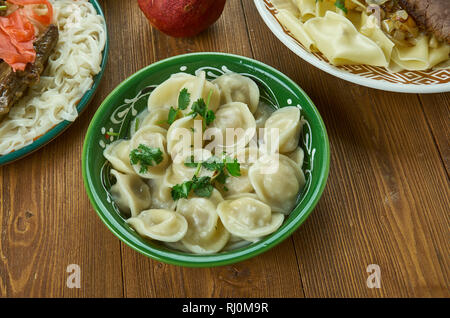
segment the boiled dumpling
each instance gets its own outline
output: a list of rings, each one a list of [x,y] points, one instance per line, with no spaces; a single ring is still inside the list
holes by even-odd
[[[178,100],[180,93],[183,89],[186,89],[190,95],[190,101],[188,107],[184,110],[180,111],[185,115],[190,113],[192,104],[202,97],[205,103],[209,100],[208,108],[214,111],[219,107],[220,97],[220,89],[214,84],[206,80],[205,76],[205,72],[199,72],[198,76],[182,73],[173,74],[170,78],[158,86],[151,94],[148,101],[148,109],[149,111],[160,108],[170,109],[172,107],[177,110],[178,106]]]
[[[178,161],[185,157],[185,155],[195,149],[200,149],[203,147],[202,128],[202,121],[199,119],[195,119],[191,116],[187,116],[182,118],[175,120],[170,127],[167,133],[167,149],[173,161]],[[178,157],[179,154],[182,157]]]
[[[280,212],[284,214],[289,214],[294,207],[299,193],[305,184],[305,178],[303,172],[295,162],[286,156],[279,154],[271,154],[260,157],[256,163],[249,168],[249,179],[254,188],[256,193],[260,199],[268,204],[274,212]]]
[[[130,148],[130,152],[142,145],[153,148],[157,148],[161,151],[162,155],[162,160],[159,164],[154,162],[154,166],[149,166],[143,170],[140,162],[134,165],[133,166],[135,172],[140,176],[144,178],[150,178],[161,177],[164,173],[166,168],[169,164],[169,157],[166,151],[166,135],[167,131],[159,126],[149,125],[138,130],[131,140]]]
[[[289,158],[296,162],[299,167],[302,168],[304,160],[304,151],[301,147],[297,147],[297,149],[290,153],[286,154]]]
[[[178,102],[179,93],[183,86],[190,81],[195,81],[196,77],[192,75],[185,73],[175,73],[168,79],[159,85],[150,95],[148,101],[148,109],[150,112],[155,109],[160,108],[164,108],[169,109],[172,107],[177,108]]]
[[[130,137],[131,137],[135,134],[138,129],[143,127],[142,123],[143,121],[149,113],[147,109],[146,109],[143,111],[131,121],[130,127],[129,129],[130,133]]]
[[[229,73],[218,77],[212,82],[218,85],[221,91],[221,104],[225,104],[233,102],[241,102],[246,104],[252,113],[255,113],[258,107],[259,100],[260,94],[259,89],[257,85],[254,81],[249,78],[236,73]]]
[[[233,102],[222,106],[221,106],[215,114],[216,117],[212,125],[214,132],[214,139],[207,147],[208,151],[214,148],[219,152],[225,151],[230,152],[236,151],[245,147],[249,143],[256,133],[256,125],[254,117],[246,105],[240,102]],[[227,138],[227,127],[230,128],[229,132],[233,133],[228,136],[233,138]],[[205,133],[205,139],[209,138]]]
[[[224,184],[216,183],[217,187],[225,198],[228,199],[228,197],[237,194],[254,192],[254,189],[249,179],[248,174],[249,169],[251,165],[257,161],[258,155],[258,148],[254,147],[246,148],[237,152],[235,155],[230,155],[230,158],[237,159],[240,165],[240,176],[230,176],[226,179]]]
[[[267,120],[274,111],[274,109],[270,106],[263,102],[260,102],[258,107],[254,115],[256,123],[256,127],[258,130],[258,134],[260,128],[264,128],[265,124]]]
[[[278,149],[280,153],[287,153],[295,150],[299,143],[300,136],[302,125],[300,114],[300,109],[294,106],[287,106],[289,107],[284,107],[274,112],[267,120],[265,124],[264,139],[265,144],[272,150],[272,142],[274,137],[272,129],[278,129],[278,141],[279,139]]]
[[[254,241],[258,238],[268,235],[276,231],[281,225],[284,219],[284,215],[280,213],[272,213],[270,206],[257,199],[248,196],[244,196],[240,198],[232,200],[226,200],[220,203],[217,208],[217,211],[222,222],[227,230],[232,234],[243,238],[250,241]]]
[[[173,184],[170,184],[167,179],[170,172],[170,165],[163,177],[154,178],[148,180],[148,184],[150,188],[152,202],[151,204],[151,208],[156,209],[167,209],[174,210],[176,207],[176,203],[173,199],[171,195],[171,189],[173,186]]]
[[[207,161],[212,155],[208,150],[201,148],[195,149],[183,155],[178,156],[171,166],[168,170],[167,180],[169,184],[175,185],[192,179],[197,170],[197,167],[191,167],[186,165],[185,163],[190,162],[198,163]],[[200,173],[196,176],[200,177],[207,176],[212,177],[214,172],[201,167]]]
[[[181,240],[187,232],[188,224],[185,218],[178,213],[170,210],[160,209],[151,209],[141,212],[138,216],[128,219],[127,222],[129,224],[142,236],[165,242],[175,242]]]
[[[217,110],[220,104],[220,91],[217,85],[216,85],[211,82],[206,80],[204,70],[196,76],[195,80],[192,80],[185,83],[181,89],[186,88],[190,95],[190,102],[188,106],[185,110],[181,110],[182,114],[186,115],[192,112],[192,104],[198,100],[198,99],[202,98],[205,103],[209,103],[207,108],[214,112]]]
[[[176,242],[164,242],[164,245],[171,249],[176,250],[187,253],[188,253],[192,252],[186,248],[181,242],[182,241],[178,241]]]
[[[149,187],[143,182],[141,178],[135,175],[129,175],[123,174],[113,169],[112,168],[111,173],[116,179],[116,183],[112,186],[110,191],[113,200],[121,211],[133,217],[138,215],[142,211],[150,207],[151,203],[151,197]]]
[[[130,140],[119,140],[107,145],[103,153],[104,157],[110,162],[113,168],[123,173],[130,174],[135,174],[135,171],[132,166],[130,160],[129,155],[130,151],[129,147],[130,147]]]
[[[184,216],[188,223],[188,229],[186,234],[181,241],[184,246],[192,252],[199,254],[209,254],[218,252],[226,245],[230,237],[229,233],[222,224],[217,214],[216,209],[218,204],[223,201],[223,199],[218,191],[214,189],[212,196],[209,198],[200,198],[180,199],[177,208],[177,212]]]
[[[161,127],[167,130],[169,127],[168,121],[167,123],[169,113],[169,109],[165,108],[161,108],[157,109],[152,109],[151,112],[147,113],[146,115],[139,124],[139,127],[143,128],[149,125],[153,125]]]

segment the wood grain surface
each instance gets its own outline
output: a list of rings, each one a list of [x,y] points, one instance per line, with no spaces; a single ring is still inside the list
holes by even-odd
[[[212,27],[197,37],[186,39],[171,38],[150,27],[134,0],[102,0],[110,34],[110,59],[102,82],[90,106],[63,135],[39,151],[19,161],[0,168],[0,297],[449,297],[449,231],[450,193],[449,188],[450,148],[449,142],[450,94],[418,95],[383,92],[345,82],[312,67],[291,52],[275,38],[259,16],[252,0],[229,0],[221,19]],[[83,140],[90,121],[101,102],[120,82],[141,68],[161,59],[179,54],[200,51],[215,51],[233,53],[255,58],[280,70],[300,85],[316,104],[328,129],[332,153],[329,181],[321,200],[307,221],[293,235],[278,246],[259,256],[239,264],[209,269],[191,269],[164,264],[150,259],[125,246],[107,229],[96,215],[84,190],[81,172],[81,156]],[[68,288],[66,284],[69,264],[78,264],[81,270],[81,288]],[[381,270],[381,288],[367,288],[368,264],[378,264]]]

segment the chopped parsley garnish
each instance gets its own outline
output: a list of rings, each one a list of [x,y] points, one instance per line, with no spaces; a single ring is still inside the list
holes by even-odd
[[[338,8],[342,10],[343,12],[347,14],[348,12],[348,11],[345,5],[345,0],[336,0],[334,5]]]
[[[137,165],[139,162],[141,166],[140,169],[140,173],[146,173],[149,166],[155,166],[163,161],[163,153],[159,148],[155,148],[140,144],[137,149],[133,149],[130,153],[130,161],[132,165]]]
[[[136,118],[135,125],[135,131],[138,131],[140,123],[140,122],[139,118]]]
[[[177,109],[175,109],[172,107],[171,106],[169,111],[167,123],[170,124],[171,124],[175,121],[177,116],[179,112],[179,110]]]
[[[185,163],[184,162],[185,166],[192,168],[196,168],[198,165],[199,164],[194,162],[194,157],[193,154]]]
[[[172,186],[171,195],[174,201],[183,198],[188,198],[189,195],[192,189],[196,195],[200,197],[210,197],[214,189],[211,183],[211,177],[205,176],[198,178],[195,174],[192,179],[192,180],[184,182],[185,183],[178,184],[173,187]]]
[[[188,106],[190,102],[190,94],[186,88],[184,88],[180,91],[178,99],[178,108],[182,110],[185,110]]]
[[[237,177],[241,176],[240,169],[240,165],[236,158],[231,162],[230,161],[226,161],[225,166],[228,172],[231,176]]]
[[[240,171],[240,165],[236,158],[233,161],[230,157],[226,156],[222,159],[216,156],[212,156],[205,161],[200,163],[206,170],[221,172],[226,170],[230,175],[236,177],[241,176]],[[196,167],[198,163],[194,163],[194,156],[191,156],[189,161],[185,163],[186,166],[191,167]]]
[[[180,110],[185,110],[188,106],[190,102],[190,94],[187,89],[188,88],[183,88],[180,92],[178,98],[178,106],[177,108],[171,107],[169,111],[167,123],[170,125],[175,121],[178,116],[180,112]]]
[[[192,187],[193,189],[195,194],[200,197],[209,197],[211,196],[214,189],[212,185],[211,184],[211,179],[209,176],[205,176],[198,178],[194,175],[192,182],[193,182]]]
[[[181,198],[187,198],[192,190],[198,197],[210,197],[214,189],[212,182],[215,181],[224,184],[229,175],[237,177],[240,176],[240,165],[236,159],[233,160],[227,156],[222,159],[215,156],[210,157],[207,161],[197,163],[193,161],[195,156],[191,156],[184,164],[186,166],[192,168],[196,168],[193,178],[190,180],[172,187],[171,194],[174,201],[175,201]],[[206,176],[198,177],[198,175],[203,167],[204,168],[210,171],[214,171],[213,177]],[[228,189],[224,190],[228,192]]]
[[[178,184],[173,187],[172,186],[171,195],[174,201],[178,200],[182,198],[187,198],[192,188],[193,181],[187,181],[181,184]]]
[[[215,119],[215,113],[210,109],[208,109],[213,90],[210,90],[206,104],[203,98],[200,98],[192,104],[191,108],[192,110],[189,114],[189,115],[193,115],[193,118],[197,117],[197,115],[199,115],[204,118],[203,128],[205,128],[205,126],[209,126]]]

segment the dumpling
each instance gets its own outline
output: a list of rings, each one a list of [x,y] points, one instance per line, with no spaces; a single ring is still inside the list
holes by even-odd
[[[244,238],[246,240],[253,241],[258,238],[268,235],[276,231],[282,224],[284,219],[284,215],[280,213],[272,213],[270,206],[257,199],[248,196],[244,196],[240,198],[232,200],[225,200],[218,205],[217,210],[219,216],[226,229],[233,235]]]
[[[116,179],[116,183],[111,187],[110,192],[113,200],[122,212],[133,217],[138,215],[142,211],[150,207],[151,203],[151,196],[149,187],[143,182],[141,178],[135,175],[129,175],[123,174],[113,169],[112,168],[111,173]]]
[[[258,107],[255,113],[254,114],[256,125],[257,130],[258,128],[258,134],[260,128],[264,128],[265,124],[267,120],[274,111],[274,109],[270,106],[263,102],[260,102]]]
[[[131,140],[130,149],[130,153],[135,149],[139,149],[140,144],[148,147],[157,148],[162,152],[162,161],[152,166],[148,166],[146,169],[142,170],[143,169],[140,162],[136,164],[132,165],[135,172],[140,176],[144,178],[152,178],[161,177],[164,173],[166,167],[170,164],[170,159],[166,151],[166,135],[167,131],[159,126],[149,125],[138,130]]]
[[[213,130],[214,140],[205,148],[211,151],[215,149],[219,154],[223,151],[230,152],[234,152],[245,147],[255,135],[256,131],[256,124],[255,119],[245,103],[238,102],[233,102],[222,106],[221,106],[215,114],[216,117],[212,125]],[[227,128],[231,128],[228,131],[229,136],[227,136]],[[205,139],[208,138],[207,133],[205,133]]]
[[[166,172],[164,176],[148,180],[148,184],[150,188],[152,202],[151,204],[151,208],[156,209],[164,209],[175,210],[176,206],[176,202],[173,199],[171,195],[171,189],[173,186],[173,184],[170,184],[167,180],[171,167],[169,167]]]
[[[248,77],[246,77],[236,73],[228,73],[218,77],[212,82],[219,86],[221,93],[221,104],[225,104],[233,102],[241,102],[247,105],[252,114],[257,110],[259,101],[260,93],[259,89],[256,83]]]
[[[167,130],[169,127],[168,121],[167,123],[169,113],[169,109],[165,108],[161,108],[157,109],[152,109],[152,111],[146,114],[146,115],[139,124],[139,127],[143,128],[149,125],[153,125],[161,127]]]
[[[188,224],[185,218],[177,212],[163,209],[152,209],[141,212],[138,216],[128,219],[126,222],[134,228],[139,235],[163,242],[175,242],[181,240],[186,235]]]
[[[170,127],[167,133],[167,150],[171,157],[173,161],[177,161],[182,160],[176,156],[180,155],[184,158],[186,154],[191,152],[194,149],[201,149],[203,145],[202,130],[202,121],[198,119],[195,119],[191,116],[188,116],[175,120]]]
[[[192,162],[197,163],[206,161],[213,155],[207,149],[199,148],[187,153],[182,156],[181,155],[177,157],[178,160],[174,161],[171,167],[167,177],[168,183],[173,185],[181,183],[192,179],[197,169],[197,167],[186,166],[185,162]],[[207,176],[211,177],[214,172],[201,167],[200,174],[199,172],[198,177]]]
[[[259,198],[270,206],[274,212],[280,212],[284,214],[289,214],[294,207],[298,196],[305,183],[304,173],[296,163],[288,157],[281,154],[271,154],[260,157],[257,162],[250,167],[249,172],[249,179]]]
[[[286,154],[289,158],[296,162],[299,167],[302,168],[304,160],[304,151],[301,147],[297,147],[297,149],[290,153]]]
[[[231,160],[232,159],[236,158],[240,165],[240,172],[241,176],[236,177],[232,176],[228,176],[225,181],[223,185],[217,182],[217,187],[223,196],[227,199],[235,194],[250,193],[255,191],[249,179],[248,174],[249,169],[251,165],[257,161],[258,157],[258,148],[254,148],[246,148],[237,152],[235,155],[230,155]]]
[[[190,253],[191,251],[186,248],[181,242],[182,241],[178,241],[176,242],[164,242],[164,245],[173,250],[182,251],[180,252]]]
[[[188,229],[186,234],[181,241],[184,246],[192,252],[199,254],[209,254],[218,252],[226,245],[230,237],[230,233],[225,229],[217,214],[216,209],[218,204],[223,201],[223,199],[218,191],[214,189],[212,196],[209,198],[200,198],[180,199],[177,208],[177,212],[184,216],[188,224]]]
[[[159,85],[151,94],[148,100],[148,109],[149,111],[160,108],[170,109],[170,107],[177,108],[178,106],[178,98],[181,90],[186,88],[190,95],[190,102],[188,107],[181,112],[185,115],[191,112],[191,105],[201,97],[206,103],[209,98],[209,109],[214,111],[219,107],[220,97],[220,90],[216,85],[206,80],[205,76],[205,72],[200,72],[198,76],[182,73],[173,74],[169,79]],[[209,96],[211,91],[211,98]]]
[[[189,114],[192,110],[191,106],[195,102],[202,97],[205,103],[209,103],[207,108],[215,112],[218,108],[220,104],[220,91],[217,85],[210,82],[205,78],[205,72],[203,71],[198,74],[194,80],[189,81],[185,83],[181,89],[186,88],[190,94],[190,102],[188,106],[185,110],[181,110],[182,114],[185,115]]]
[[[271,140],[275,138],[272,129],[278,129],[278,140],[279,142],[278,149],[280,153],[287,153],[295,150],[298,146],[301,132],[302,124],[300,116],[300,108],[293,106],[287,106],[279,109],[272,114],[267,120],[265,124],[264,137],[264,143],[272,153],[276,145],[272,144],[277,140]]]
[[[118,140],[107,145],[103,153],[104,157],[110,162],[113,168],[123,173],[130,174],[135,174],[135,171],[132,166],[130,160],[129,155],[130,151],[129,147],[130,147],[130,140]]]
[[[147,109],[146,109],[140,113],[131,121],[129,129],[130,133],[130,137],[132,137],[136,132],[140,127],[141,129],[143,125],[142,124],[143,121],[149,113]]]
[[[196,76],[185,73],[175,73],[168,79],[159,85],[150,95],[148,101],[148,109],[150,112],[155,109],[159,108],[163,108],[170,109],[170,107],[177,108],[178,103],[178,99],[179,93],[182,88],[187,82],[196,80]]]

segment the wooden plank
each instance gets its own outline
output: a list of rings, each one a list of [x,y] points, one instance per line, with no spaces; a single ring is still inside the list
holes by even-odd
[[[443,162],[446,168],[447,174],[450,174],[450,101],[450,93],[444,93],[442,94],[424,94],[419,96],[427,122],[431,129],[434,140],[439,150]]]
[[[252,1],[242,1],[248,25],[251,43],[255,58],[274,66],[296,81],[310,96],[317,106],[323,117],[329,133],[332,154],[330,178],[322,199],[312,216],[294,235],[295,246],[304,289],[305,297],[342,296],[355,297],[390,296],[394,297],[449,296],[448,285],[449,183],[416,95],[398,94],[378,91],[345,82],[314,68],[294,55],[275,38],[259,16]],[[381,269],[381,289],[370,289],[365,285],[368,274],[365,270],[369,264],[378,264]]]
[[[28,157],[9,165],[0,168],[0,227],[0,297],[119,297],[123,295],[121,266],[120,243],[107,229],[96,215],[88,199],[83,184],[81,169],[81,154],[85,133],[92,117],[101,102],[113,88],[121,81],[128,70],[128,64],[114,62],[121,57],[121,43],[111,40],[110,63],[107,68],[103,80],[95,97],[89,107],[65,133],[50,144]],[[66,269],[71,263],[80,265],[81,281],[81,288],[69,289],[66,284],[69,274]]]
[[[285,296],[302,297],[303,293],[292,241],[289,239],[269,252],[245,262],[236,265],[210,269],[192,269],[173,266],[154,261],[139,254],[124,245],[122,250],[125,288],[125,296],[130,297],[268,297],[280,297]],[[152,38],[153,48],[147,43],[137,40],[132,44],[137,52],[147,52],[156,61],[167,57],[184,53],[200,51],[219,51],[251,56],[250,46],[241,5],[239,1],[228,1],[224,14],[214,26],[195,38],[181,39],[171,38],[147,26],[147,22],[136,6],[120,10],[125,10],[131,14],[134,25],[127,33],[134,39],[141,37]],[[108,6],[114,7],[114,2],[109,2]],[[120,4],[115,4],[118,9]]]

